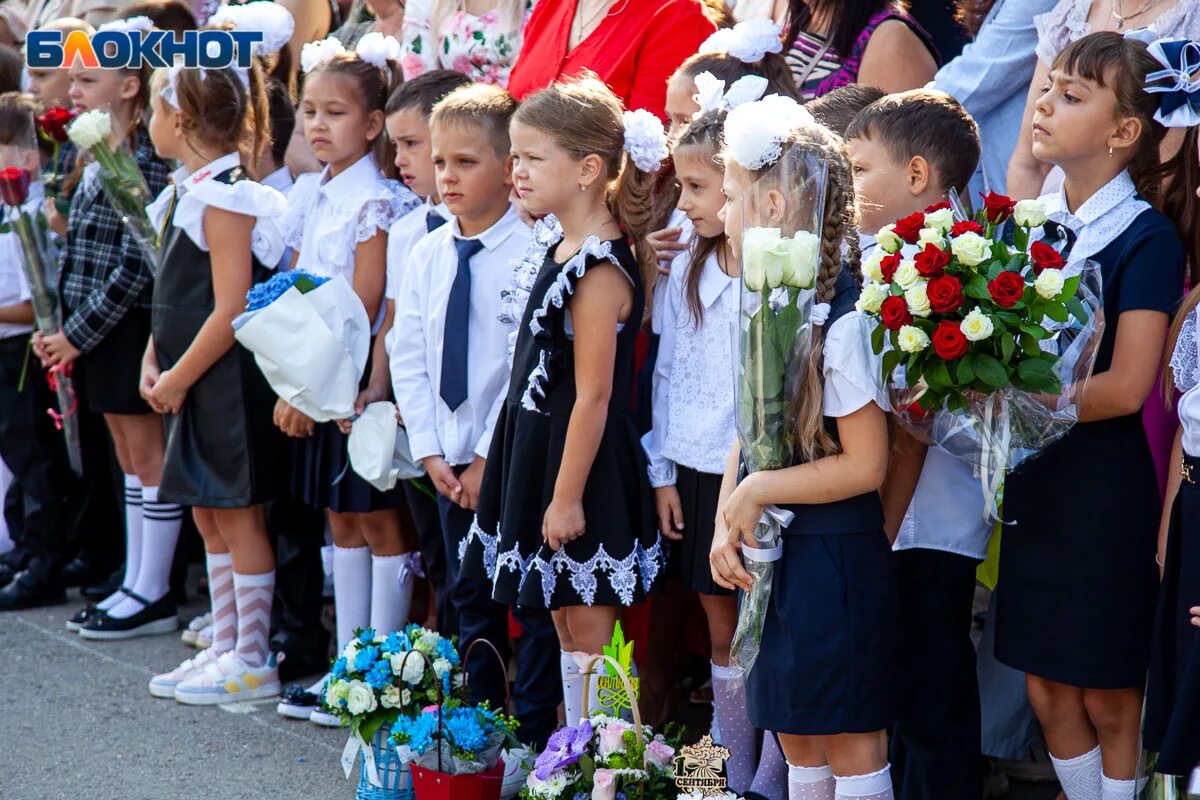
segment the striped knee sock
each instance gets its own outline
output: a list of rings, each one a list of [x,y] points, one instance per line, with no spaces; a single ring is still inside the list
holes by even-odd
[[[238,615],[234,583],[232,553],[207,553],[206,557],[207,571],[212,614],[212,649],[217,655],[234,650],[237,643]]]
[[[269,645],[271,614],[275,576],[273,571],[249,575],[233,572],[233,583],[236,596],[237,620],[237,637],[236,652],[239,659],[249,667],[262,667],[269,657]]]

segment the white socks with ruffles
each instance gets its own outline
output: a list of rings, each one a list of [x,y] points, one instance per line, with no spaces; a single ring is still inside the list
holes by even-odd
[[[836,789],[835,800],[894,800],[894,794],[890,774],[890,764],[878,771],[864,775],[840,777],[835,778]]]
[[[789,800],[835,800],[835,790],[836,782],[831,767],[827,765],[819,767],[803,767],[789,764],[788,793]]]

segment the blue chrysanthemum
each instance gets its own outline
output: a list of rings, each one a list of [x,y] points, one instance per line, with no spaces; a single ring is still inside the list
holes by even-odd
[[[305,293],[328,281],[327,277],[313,275],[301,270],[290,270],[283,272],[277,273],[268,280],[251,288],[247,294],[247,311],[254,311],[265,307],[273,302],[294,286],[298,287],[301,292]]]
[[[331,672],[333,678],[341,678],[345,676],[347,671],[347,663],[345,657],[339,657],[333,664]]]
[[[376,631],[372,628],[362,629],[358,634],[358,641],[364,644],[371,644],[376,636]]]
[[[392,675],[389,662],[385,660],[379,660],[371,667],[366,676],[365,680],[371,687],[377,691],[381,691],[391,683]]]
[[[362,672],[366,672],[370,670],[380,658],[380,649],[375,646],[369,646],[359,651],[355,658],[354,665],[355,671]]]
[[[410,649],[410,643],[400,632],[392,632],[385,640],[382,646],[382,652],[387,655],[406,652]]]
[[[480,750],[486,742],[485,732],[481,728],[473,708],[465,708],[453,711],[446,715],[444,723],[450,742],[458,749],[474,753]]]

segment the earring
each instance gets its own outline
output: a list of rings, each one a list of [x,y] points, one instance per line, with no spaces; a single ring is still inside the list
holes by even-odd
[[[583,183],[579,183],[579,190],[584,193],[587,189],[587,184]]]
[[[1113,158],[1114,151],[1113,147],[1110,146],[1108,150],[1108,154],[1109,158]]]

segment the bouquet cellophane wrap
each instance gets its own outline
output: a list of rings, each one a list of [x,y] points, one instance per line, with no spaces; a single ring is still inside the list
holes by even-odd
[[[742,201],[740,235],[741,295],[738,334],[739,349],[736,408],[737,432],[745,472],[785,468],[794,465],[794,423],[803,367],[811,351],[815,277],[819,268],[828,164],[823,158],[791,147],[750,185]],[[751,669],[759,651],[766,610],[770,599],[774,562],[781,553],[781,530],[791,521],[791,513],[769,506],[754,531],[754,543],[743,542],[744,563],[753,578],[752,588],[741,597],[737,629],[732,642],[731,663],[744,676]]]

